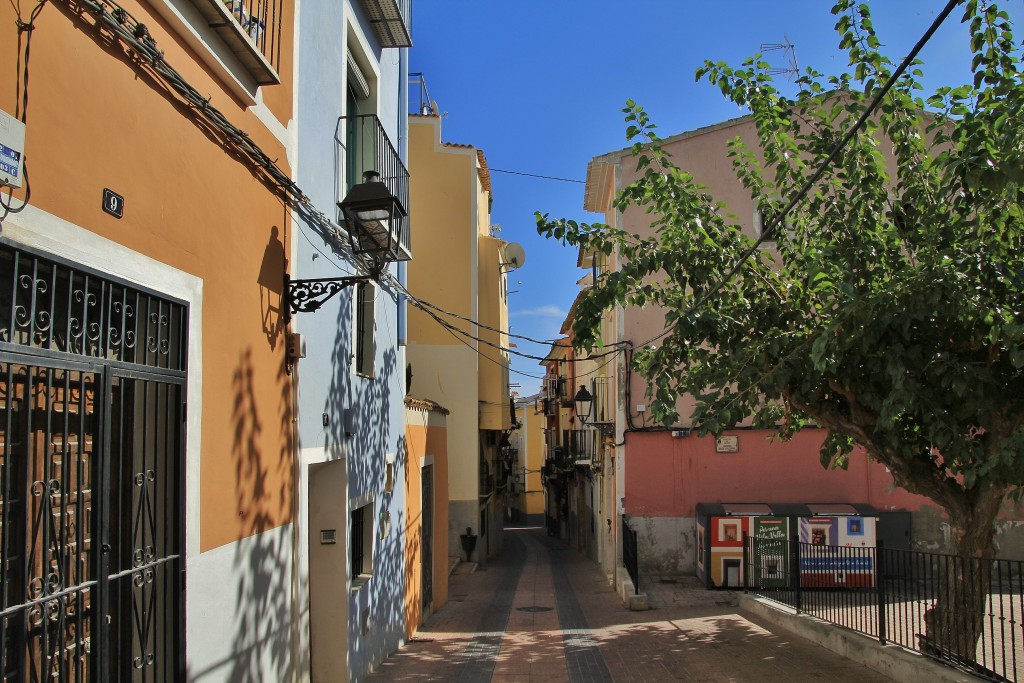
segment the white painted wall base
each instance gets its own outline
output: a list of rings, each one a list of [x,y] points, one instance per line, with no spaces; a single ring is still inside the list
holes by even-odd
[[[292,608],[292,525],[287,525],[189,558],[187,567],[186,618],[187,673],[189,681],[212,683],[220,681],[289,681],[294,677],[291,618]]]

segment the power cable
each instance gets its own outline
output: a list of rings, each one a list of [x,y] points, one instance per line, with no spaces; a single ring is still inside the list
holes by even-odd
[[[775,231],[777,227],[820,179],[842,150],[853,138],[905,70],[907,69],[920,51],[953,10],[963,0],[949,0],[944,8],[894,72],[891,75],[854,124],[833,148],[829,155],[821,163],[817,169],[779,214],[775,216],[763,230],[761,234],[720,281],[688,308],[686,315],[691,313],[720,291],[742,266]]]
[[[522,176],[564,182],[581,184],[585,184],[585,181],[552,176],[507,170],[492,168],[487,169],[493,173],[495,172]]]
[[[688,307],[681,317],[689,316],[715,296],[725,286],[762,244],[772,236],[777,226],[783,222],[787,216],[820,179],[842,150],[853,138],[884,97],[953,10],[963,0],[949,0],[946,5],[898,67],[891,75],[854,124],[844,135],[801,188],[791,199],[780,213],[776,214],[752,245],[746,249],[731,269],[720,280]],[[675,330],[672,326],[638,346],[646,346],[665,337]]]
[[[22,124],[27,124],[27,115],[29,100],[29,66],[31,41],[35,27],[35,22],[48,0],[40,0],[31,12],[27,23],[22,19],[20,1],[17,6],[11,3],[18,17],[16,23],[18,30],[18,65],[16,101],[16,116]],[[9,214],[22,212],[28,205],[31,197],[31,184],[30,180],[27,154],[22,158],[22,169],[24,177],[25,192],[20,206],[14,206],[13,188],[8,188],[6,201],[0,196],[0,207],[2,211],[0,215],[0,227]],[[24,35],[24,46],[22,49],[22,39]]]
[[[340,238],[340,230],[325,214],[315,207],[307,195],[251,138],[246,132],[233,124],[165,60],[145,25],[137,21],[129,12],[112,0],[81,0],[99,22],[111,30],[118,39],[136,53],[140,60],[214,128],[226,137],[221,142],[231,145],[252,162],[265,179],[283,193],[285,199],[305,218],[319,225],[332,237]],[[543,362],[545,357],[522,353],[466,333],[440,319],[423,305],[390,273],[383,273],[381,279],[404,291],[415,305],[455,335],[461,335],[514,355]],[[614,350],[592,356],[586,360],[617,354],[621,349]],[[47,1],[42,0],[33,12],[33,20]],[[540,378],[533,374],[513,371],[526,377]],[[353,254],[353,261],[364,260]],[[573,182],[584,182],[568,179],[558,179]],[[584,362],[577,360],[564,362]]]
[[[193,109],[195,113],[221,135],[221,144],[233,149],[249,160],[262,179],[278,190],[286,202],[305,220],[320,227],[328,235],[340,241],[341,230],[330,218],[317,208],[299,186],[252,139],[246,132],[233,124],[166,61],[146,26],[135,19],[129,12],[112,0],[76,0],[88,9],[99,24],[109,29],[117,40],[127,46],[156,77]],[[375,267],[368,258],[352,254],[352,260],[370,272]],[[59,0],[69,5],[71,0]]]

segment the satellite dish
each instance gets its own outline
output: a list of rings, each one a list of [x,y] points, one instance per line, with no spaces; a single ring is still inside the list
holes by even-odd
[[[504,251],[505,255],[505,261],[502,265],[510,266],[510,271],[521,267],[525,264],[526,256],[523,247],[517,243],[512,242],[505,245]]]

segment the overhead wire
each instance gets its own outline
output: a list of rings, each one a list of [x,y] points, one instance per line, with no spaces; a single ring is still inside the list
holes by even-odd
[[[952,11],[962,0],[948,0],[946,5],[894,72],[890,76],[853,125],[836,144],[812,175],[779,213],[775,215],[751,246],[744,251],[730,270],[706,292],[699,297],[679,317],[689,316],[702,307],[724,287],[736,274],[747,260],[756,253],[761,245],[772,237],[778,225],[782,224],[790,212],[798,205],[834,162],[840,152],[853,138],[923,48]],[[637,346],[647,346],[671,334],[676,327],[672,326]]]
[[[17,5],[11,4],[18,17],[16,23],[18,30],[18,69],[16,87],[16,118],[23,124],[27,124],[27,115],[29,100],[29,64],[31,53],[31,41],[35,27],[35,22],[48,0],[40,0],[30,13],[27,22],[22,19],[20,0]],[[0,227],[9,214],[22,212],[28,205],[31,197],[31,184],[29,175],[28,158],[23,152],[22,163],[25,191],[20,206],[14,206],[13,188],[8,188],[6,201],[0,194]],[[24,34],[24,47],[22,47],[22,38]]]
[[[853,125],[837,143],[811,176],[790,200],[780,213],[775,216],[762,231],[760,235],[719,282],[694,302],[683,315],[688,315],[702,306],[722,289],[764,242],[771,238],[779,224],[783,223],[788,214],[800,203],[833,163],[844,147],[850,142],[926,44],[952,11],[963,0],[948,0],[946,5],[894,72],[890,76]],[[666,335],[662,334],[645,343],[644,346]]]
[[[340,229],[321,211],[317,208],[302,190],[244,131],[233,124],[164,60],[147,28],[122,7],[111,0],[81,0],[98,20],[134,51],[155,74],[198,113],[226,137],[225,141],[243,153],[304,217],[311,219],[334,238],[340,236]],[[807,183],[773,219],[754,243],[722,279],[688,308],[684,315],[689,315],[719,292],[813,186],[887,93],[956,5],[963,0],[951,0],[876,96],[857,122],[836,146]],[[542,361],[547,358],[516,351],[473,336],[446,323],[428,310],[427,304],[419,304],[420,308],[453,334],[457,333],[521,357]],[[491,171],[581,184],[585,181],[492,168]],[[26,58],[31,35],[32,23],[48,0],[41,0],[35,8],[27,25]],[[600,354],[585,359],[567,359],[561,362],[583,362],[620,353],[620,348]],[[27,58],[24,66],[23,117],[27,108]],[[672,332],[668,329],[639,345],[646,346]],[[27,203],[27,195],[24,205],[15,209],[4,203],[4,214],[22,210]],[[520,335],[514,336],[536,343],[546,343]],[[420,302],[402,287],[415,305]],[[516,372],[534,378],[530,373]]]
[[[246,132],[230,122],[226,116],[198,91],[176,70],[167,62],[148,29],[121,6],[112,0],[76,0],[92,14],[98,23],[110,30],[119,41],[129,48],[156,77],[187,104],[193,111],[222,136],[220,142],[236,151],[249,160],[261,178],[281,193],[282,199],[304,219],[317,226],[326,234],[335,238],[341,238],[341,230],[328,216],[318,209],[304,192]],[[351,259],[369,271],[375,266],[366,258],[352,253]],[[53,0],[68,4],[71,0]]]
[[[586,181],[539,174],[492,168],[487,169],[493,173],[495,172],[522,176],[564,182],[581,184],[585,184]]]
[[[247,133],[230,122],[225,115],[200,93],[175,69],[167,62],[145,25],[139,22],[123,7],[112,0],[80,0],[100,25],[109,29],[120,42],[127,46],[158,79],[180,97],[203,119],[222,135],[222,144],[232,147],[253,163],[259,174],[282,194],[284,199],[304,218],[315,224],[332,237],[339,238],[342,232],[325,213],[319,210],[297,184],[251,138]],[[478,342],[494,346],[511,354],[542,361],[544,357],[519,352],[469,334],[442,320],[430,311],[427,303],[421,303],[397,279],[386,272],[388,283],[398,286],[412,302],[456,337],[461,334]],[[22,76],[21,118],[26,116],[28,98],[28,67],[29,45],[34,21],[48,0],[40,0],[27,23],[19,20],[19,32],[28,31]],[[4,202],[2,217],[21,210],[28,204],[28,186],[23,205],[15,208]],[[313,248],[344,272],[343,268],[320,249],[300,230]],[[509,369],[513,373],[532,378],[544,376]],[[536,343],[547,343],[524,336],[501,333]],[[369,263],[353,254],[353,260],[369,268]],[[550,176],[549,179],[571,182],[584,182]],[[477,322],[479,326],[492,331],[500,331]],[[534,177],[544,176],[499,170]],[[615,350],[596,357],[619,353]],[[27,164],[24,175],[28,181]],[[452,313],[438,309],[447,315]]]

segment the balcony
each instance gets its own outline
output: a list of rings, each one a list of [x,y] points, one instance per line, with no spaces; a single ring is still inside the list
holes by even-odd
[[[592,466],[597,460],[598,432],[592,429],[580,429],[576,430],[563,430],[563,446],[566,451],[566,460],[576,466]]]
[[[400,224],[391,228],[397,231],[399,246],[395,259],[403,261],[411,259],[411,225],[409,215],[409,173],[376,115],[369,114],[344,117],[339,118],[337,141],[339,158],[345,159],[345,185],[339,184],[337,202],[341,201],[351,187],[360,182],[367,171],[377,171],[380,181],[398,201],[406,213],[405,217],[393,219]]]
[[[284,0],[193,0],[194,5],[210,28],[217,34],[254,78],[259,85],[278,84],[280,80],[277,72],[280,66],[282,22]]]
[[[600,441],[599,434],[595,429],[582,429],[564,430],[546,429],[545,434],[547,450],[546,462],[552,465],[556,469],[569,470],[577,466],[592,466],[597,460],[598,445]]]
[[[557,415],[559,403],[557,400],[547,398],[542,399],[543,405],[543,414],[546,416],[553,416]]]
[[[571,402],[568,394],[566,377],[562,376],[549,375],[544,378],[544,393],[547,404],[555,408],[560,404],[566,406]],[[554,414],[554,410],[553,412],[548,414]]]
[[[412,46],[408,20],[410,13],[410,0],[361,0],[361,4],[382,47],[397,48],[406,48]]]

